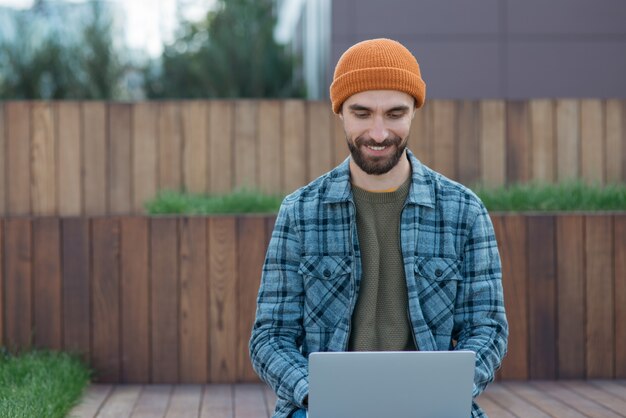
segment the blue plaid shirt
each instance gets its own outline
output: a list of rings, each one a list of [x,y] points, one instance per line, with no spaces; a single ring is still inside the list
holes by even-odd
[[[257,303],[256,317],[250,342],[250,353],[254,369],[275,391],[278,398],[274,418],[285,418],[302,406],[308,391],[308,354],[320,351],[346,351],[349,338],[352,313],[356,303],[362,272],[354,204],[350,183],[349,158],[341,165],[285,198],[281,206],[266,256]],[[423,165],[407,150],[412,169],[412,183],[401,217],[401,245],[409,302],[409,315],[417,348],[424,351],[447,350],[470,350],[477,353],[473,397],[478,396],[491,381],[506,352],[508,328],[503,301],[500,260],[493,228],[486,209],[473,192]],[[472,417],[486,416],[475,402]]]

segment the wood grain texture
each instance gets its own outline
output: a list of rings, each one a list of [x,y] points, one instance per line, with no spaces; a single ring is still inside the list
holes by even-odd
[[[157,159],[158,137],[157,127],[158,107],[158,103],[143,102],[133,104],[132,129],[132,187],[133,193],[132,210],[136,213],[142,213],[146,202],[156,196],[157,192],[158,179],[157,172]]]
[[[114,386],[107,384],[90,384],[87,388],[79,404],[74,407],[70,412],[69,416],[79,418],[93,418],[97,416],[98,412],[106,401],[113,390]]]
[[[158,190],[180,190],[182,187],[182,129],[180,113],[180,105],[175,102],[166,102],[159,103],[158,130],[159,137],[158,158],[159,179]]]
[[[234,418],[234,403],[233,399],[234,395],[234,389],[231,385],[219,384],[213,384],[204,386],[202,407],[200,413],[200,418]]]
[[[480,167],[481,171],[480,175],[481,181],[487,186],[492,187],[503,186],[506,182],[506,134],[505,105],[504,101],[494,100],[480,101]]]
[[[554,182],[556,179],[556,172],[555,168],[556,157],[554,150],[556,142],[555,133],[554,104],[552,100],[544,99],[530,100],[530,117],[532,145],[531,146],[531,179],[543,182]]]
[[[259,173],[258,166],[257,134],[258,118],[258,102],[251,100],[239,100],[235,103],[234,128],[234,140],[235,188],[256,188]]]
[[[556,164],[557,180],[560,181],[570,180],[578,178],[580,174],[580,154],[581,150],[580,123],[580,101],[571,99],[561,99],[556,101]]]
[[[307,130],[306,121],[306,109],[305,102],[297,100],[287,100],[283,102],[283,120],[282,120],[284,167],[282,190],[289,193],[306,184],[307,178],[306,134]]]
[[[207,291],[207,242],[207,217],[186,217],[179,220],[180,243],[179,257],[180,263],[180,310],[179,314],[180,328],[180,380],[186,383],[205,383],[208,379],[208,365],[207,361],[208,343],[208,314]]]
[[[235,410],[235,416],[239,418],[259,418],[268,416],[264,398],[263,389],[258,385],[247,385],[241,384],[235,386],[234,398]]]
[[[165,418],[176,418],[197,417],[200,411],[202,401],[203,387],[199,385],[176,385],[171,395],[169,406]]]
[[[280,193],[282,188],[281,181],[282,183],[281,174],[283,171],[283,154],[281,127],[282,126],[281,103],[275,100],[271,101],[267,100],[259,101],[258,132],[258,138],[259,174],[258,185],[261,190],[270,193]]]
[[[555,220],[553,216],[542,215],[528,217],[528,274],[529,296],[528,300],[529,317],[530,379],[555,379],[557,376],[556,363],[557,365],[556,290]]]
[[[581,174],[583,179],[589,182],[603,183],[605,181],[606,143],[605,139],[604,106],[602,100],[590,99],[581,100]]]
[[[455,140],[457,133],[455,123],[457,109],[454,101],[448,100],[437,100],[432,102],[433,110],[433,134],[435,139],[433,149],[433,157],[432,166],[435,170],[452,179],[458,179],[458,152],[456,146]]]
[[[181,103],[182,132],[183,152],[183,184],[184,190],[193,193],[206,193],[208,190],[208,165],[207,167],[208,147],[207,138],[208,138],[206,118],[207,112],[207,103],[204,101],[189,101]]]
[[[215,193],[224,193],[228,192],[232,189],[234,180],[234,145],[233,140],[234,130],[233,126],[234,122],[234,106],[232,101],[211,101],[209,104],[209,125],[208,129],[209,133],[209,178],[210,190]]]
[[[83,131],[82,140],[83,146],[82,150],[84,163],[83,190],[85,213],[91,215],[100,215],[108,213],[108,191],[107,168],[109,158],[107,128],[107,108],[103,102],[83,102],[82,107],[82,121]]]
[[[209,328],[211,332],[209,343],[209,382],[232,383],[237,379],[237,351],[233,348],[237,347],[238,319],[237,293],[236,220],[232,217],[220,217],[216,216],[209,219],[208,237],[209,281]]]
[[[32,165],[31,174],[31,188],[32,214],[37,215],[53,215],[57,213],[57,166],[57,143],[54,110],[49,102],[36,101],[32,103],[32,112],[31,155],[30,160]]]
[[[7,186],[6,181],[7,177],[6,172],[7,164],[6,160],[7,156],[6,152],[5,121],[5,107],[3,103],[0,103],[0,216],[4,216],[7,212]]]
[[[79,102],[60,102],[55,104],[56,110],[56,129],[58,140],[58,214],[64,216],[76,216],[81,214],[83,205],[82,172],[83,137],[81,139],[81,108]]]
[[[333,165],[333,159],[332,152],[334,139],[332,122],[331,117],[332,113],[329,109],[328,102],[310,101],[307,107],[307,119],[306,150],[308,158],[308,165],[309,171],[306,180],[311,181],[330,170]]]
[[[417,158],[424,164],[432,167],[434,159],[433,155],[434,151],[434,121],[433,106],[431,101],[427,101],[422,108],[417,109],[412,123],[409,135],[408,146],[414,153]]]
[[[585,221],[586,296],[587,300],[586,311],[586,370],[587,378],[614,378],[615,338],[613,279],[613,265],[612,261],[613,247],[613,226],[611,217],[599,215],[587,215]]]
[[[481,155],[480,140],[480,111],[479,102],[475,101],[464,100],[459,102],[457,108],[457,118],[456,122],[458,135],[456,140],[458,144],[458,179],[462,184],[471,185],[477,184],[480,180]]]
[[[34,342],[36,346],[57,350],[62,350],[62,320],[61,316],[62,308],[61,257],[61,235],[59,218],[51,217],[44,217],[32,219],[33,237],[33,276]]]
[[[622,349],[626,346],[626,327],[622,326],[626,323],[626,215],[622,213],[614,215],[614,260],[615,264],[614,268],[615,292],[615,353],[616,357],[615,372],[615,377],[621,379],[626,379],[626,350]]]
[[[131,418],[145,418],[164,417],[167,412],[168,407],[173,391],[173,385],[150,384],[152,385],[144,385],[140,395],[134,408],[132,413]]]
[[[32,301],[32,245],[31,224],[28,219],[20,218],[10,218],[5,220],[5,239],[4,250],[5,272],[4,292],[5,302],[5,345],[10,350],[27,350],[31,347]]]
[[[606,114],[605,121],[606,143],[606,179],[607,183],[614,183],[626,180],[623,176],[624,172],[624,165],[626,150],[626,112],[623,108],[625,104],[624,100],[611,99],[606,101]]]
[[[120,301],[121,313],[121,382],[128,383],[145,383],[150,381],[150,344],[149,297],[149,234],[148,219],[143,217],[122,217],[120,221],[120,275],[121,297]]]
[[[520,101],[511,101],[507,103],[506,110],[507,146],[506,163],[507,183],[528,182],[531,178],[530,154],[531,136],[529,117],[528,102]]]
[[[120,385],[114,387],[113,390],[98,412],[97,418],[129,418],[138,399],[142,389],[142,387],[138,385]]]
[[[258,377],[254,371],[250,360],[248,344],[256,313],[256,302],[267,245],[264,217],[247,216],[238,218],[237,228],[238,280],[237,294],[238,298],[238,339],[237,350],[238,354],[237,373],[239,381],[246,382],[259,382]]]
[[[150,302],[151,326],[151,355],[152,383],[177,383],[179,379],[179,326],[178,315],[179,311],[178,254],[178,241],[177,220],[173,218],[160,217],[151,219],[150,226],[151,297]]]
[[[529,375],[529,352],[528,295],[528,267],[526,257],[519,257],[520,253],[525,255],[528,242],[525,217],[517,215],[492,215],[493,224],[497,239],[502,263],[502,276],[505,304],[509,326],[508,352],[499,375],[504,379],[527,379]]]
[[[119,382],[121,373],[120,331],[120,243],[119,218],[107,217],[92,219],[92,283],[93,317],[92,364],[99,372],[97,378],[98,382],[109,383]]]
[[[584,217],[580,215],[558,215],[556,222],[556,242],[557,284],[558,363],[558,378],[572,379],[572,378],[585,378],[585,330],[583,326],[585,318],[584,247]]]
[[[131,109],[129,104],[115,103],[109,104],[109,165],[108,172],[110,193],[109,210],[109,214],[126,214],[131,212],[132,193],[130,177],[131,169]]]
[[[4,106],[5,111],[6,157],[7,189],[7,214],[12,215],[26,215],[31,213],[31,198],[30,194],[31,182],[30,140],[31,130],[30,105],[26,102],[7,102]],[[8,177],[10,172],[10,180]]]
[[[63,344],[64,350],[81,354],[84,360],[89,360],[90,354],[91,326],[89,321],[85,321],[85,318],[91,318],[91,299],[90,271],[91,267],[90,258],[90,227],[89,220],[85,218],[66,218],[61,221],[62,235],[62,248],[63,318]]]

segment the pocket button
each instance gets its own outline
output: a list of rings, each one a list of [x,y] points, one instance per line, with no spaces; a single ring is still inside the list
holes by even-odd
[[[435,272],[435,276],[437,277],[441,277],[443,273],[444,272],[440,269],[436,269]]]
[[[331,276],[331,273],[329,269],[325,269],[323,272],[323,275],[328,278],[329,277]]]

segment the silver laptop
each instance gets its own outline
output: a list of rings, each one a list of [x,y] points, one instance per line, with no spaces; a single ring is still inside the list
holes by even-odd
[[[471,417],[472,394],[475,360],[475,353],[471,351],[440,351],[432,352],[335,352],[313,353],[309,356],[309,418],[347,418],[351,417],[368,418],[467,418]]]

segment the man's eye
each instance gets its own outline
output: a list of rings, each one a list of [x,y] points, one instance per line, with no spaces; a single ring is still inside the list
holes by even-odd
[[[397,113],[391,113],[390,112],[389,117],[393,119],[398,119],[402,117],[403,115],[403,113],[399,113],[395,112]]]
[[[354,114],[358,118],[362,118],[360,119],[366,118],[370,115],[369,114],[365,112],[358,112]]]

